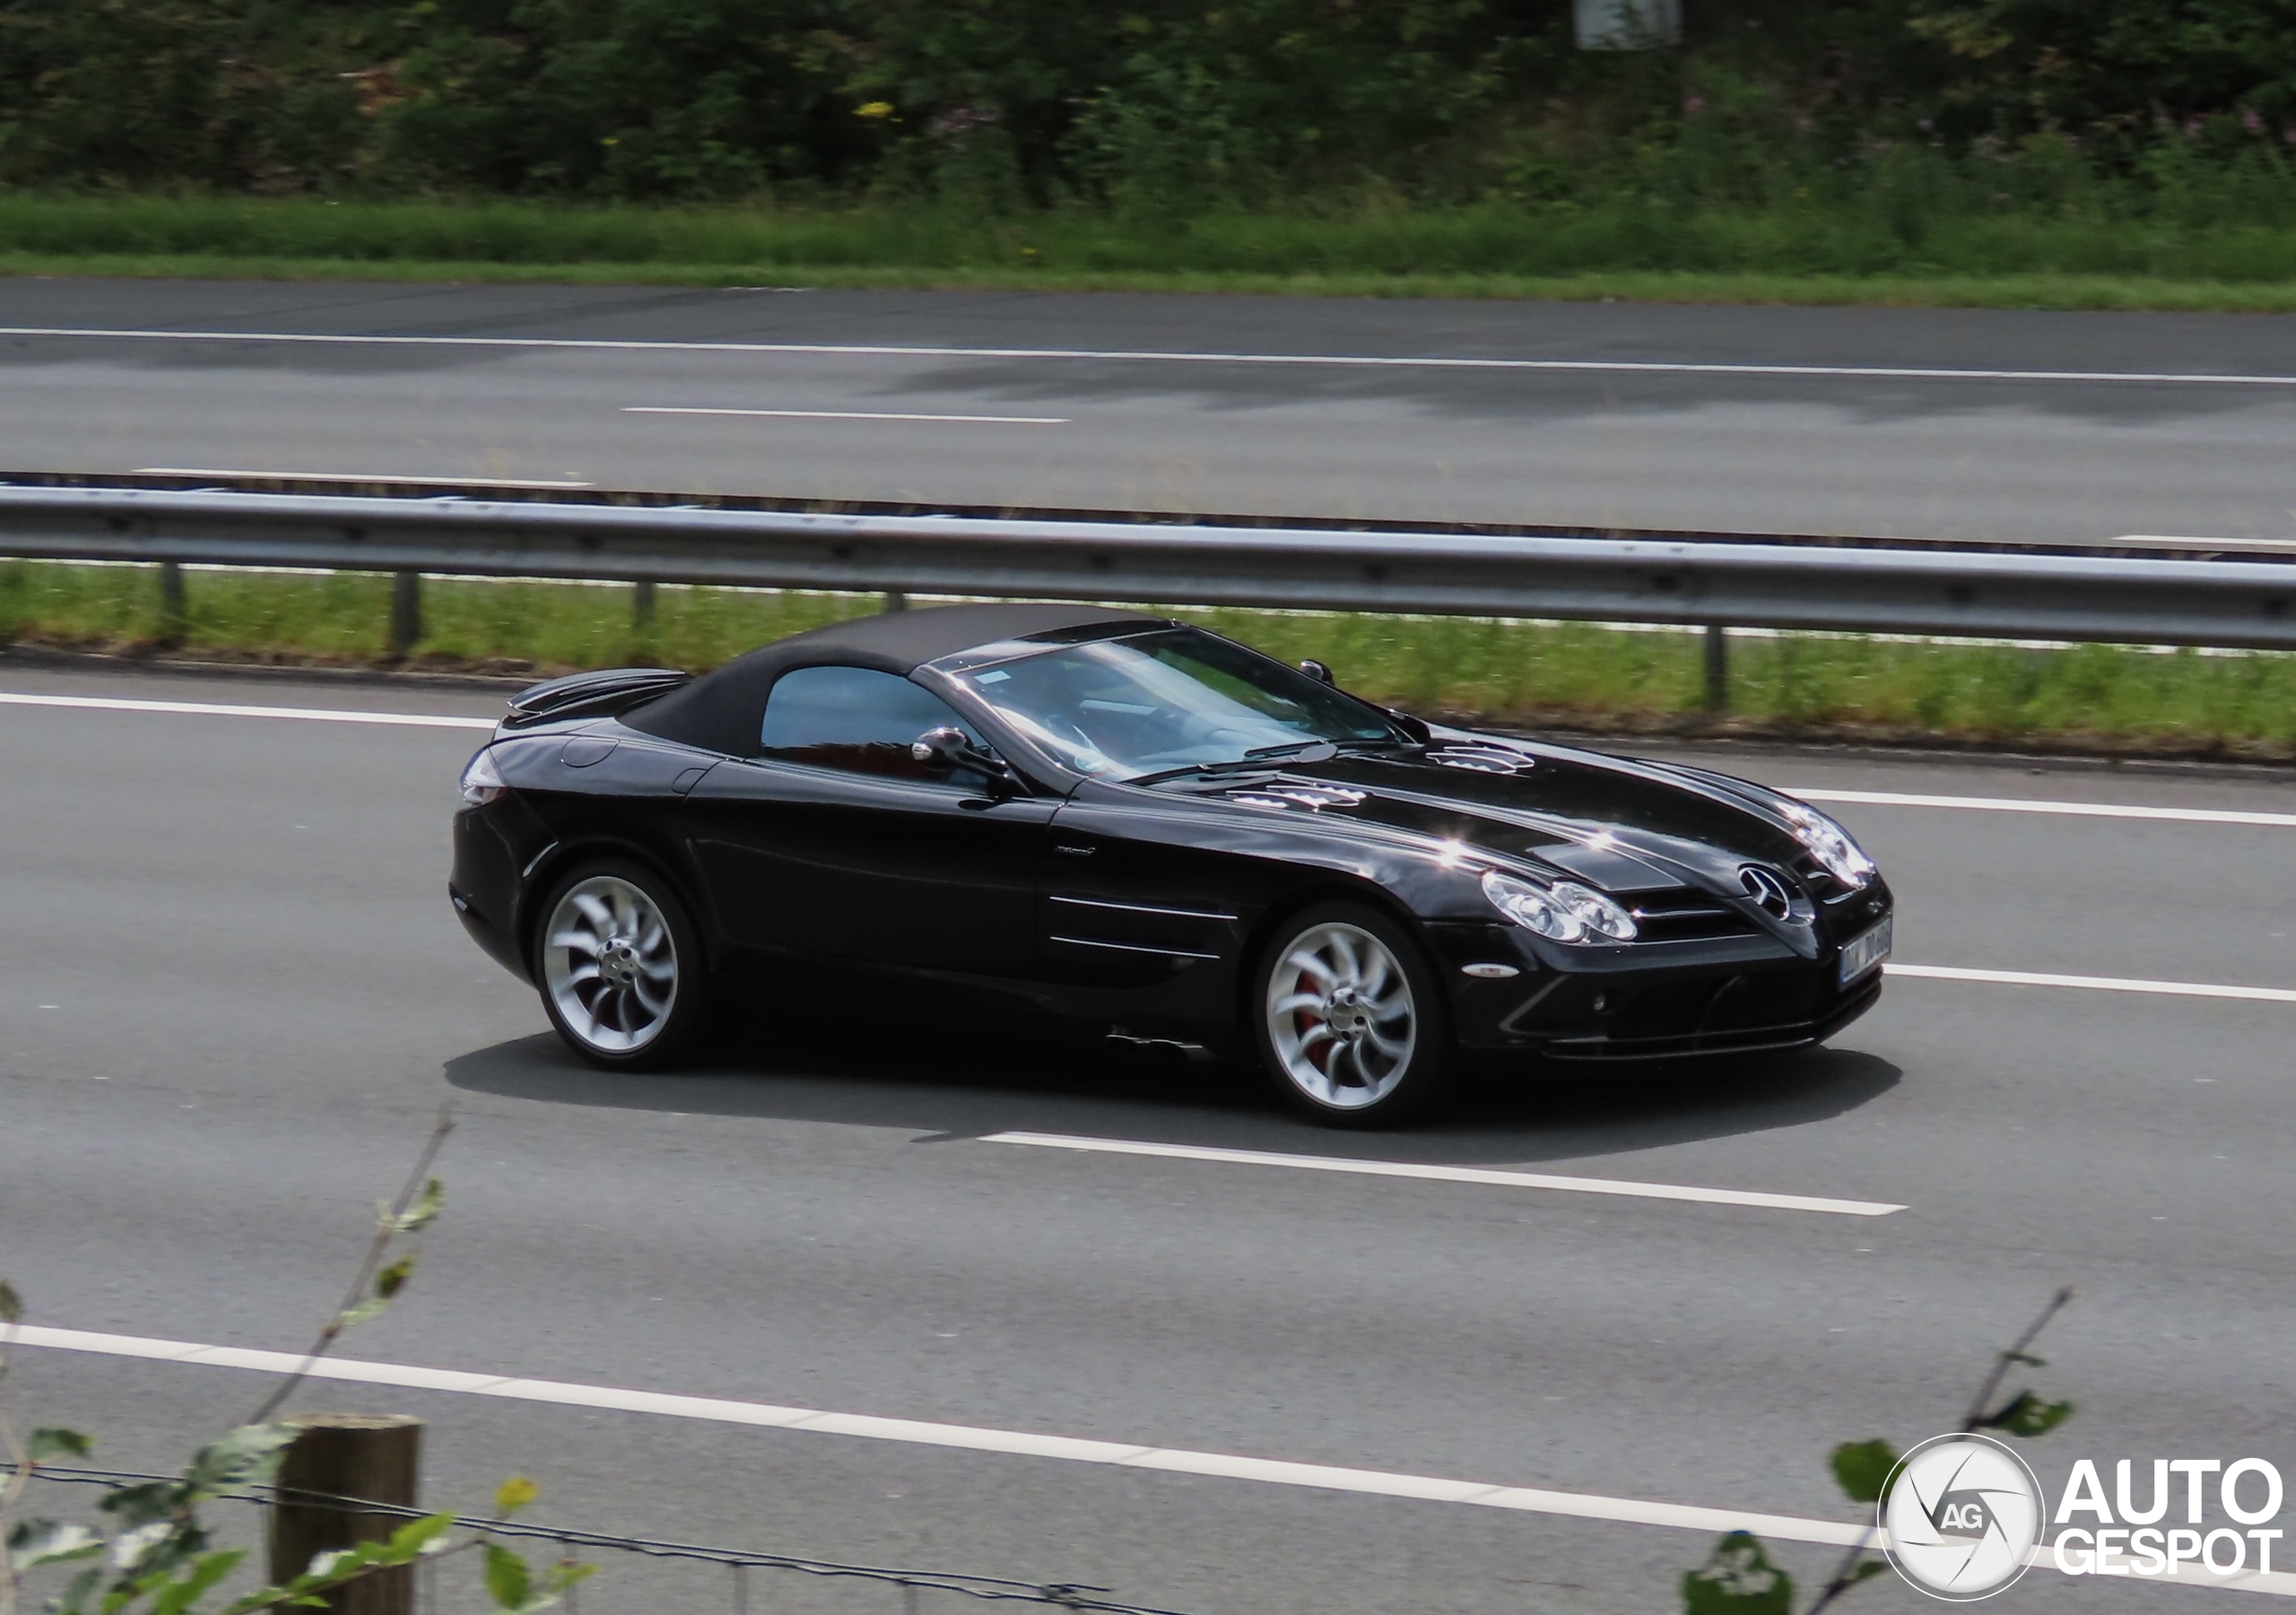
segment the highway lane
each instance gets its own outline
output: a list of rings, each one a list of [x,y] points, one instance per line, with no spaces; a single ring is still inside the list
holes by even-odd
[[[1945,1428],[1987,1352],[2060,1281],[2084,1291],[2049,1343],[2047,1384],[2083,1402],[2077,1424],[2033,1450],[2052,1486],[2072,1455],[2263,1454],[2296,1472],[2286,1361],[2288,1009],[1902,980],[1835,1051],[1749,1069],[1481,1090],[1440,1124],[1389,1140],[1306,1133],[1213,1078],[974,1021],[834,1005],[817,1017],[760,1005],[729,1055],[701,1073],[643,1081],[584,1072],[558,1052],[529,996],[466,945],[439,896],[451,781],[468,731],[1,706],[0,1260],[47,1324],[290,1350],[336,1289],[365,1221],[447,1093],[465,1113],[445,1164],[455,1200],[405,1307],[358,1336],[362,1358],[1835,1519],[1822,1456],[1838,1439]],[[1707,1545],[1698,1533],[376,1387],[327,1386],[306,1403],[411,1409],[436,1420],[433,1483],[469,1497],[512,1467],[545,1480],[552,1517],[751,1546],[1092,1581],[1171,1607],[1613,1611],[1652,1608]],[[2274,872],[2287,868],[2287,829],[1845,806],[1903,891],[1902,958],[2296,986]],[[982,1140],[1013,1128],[1881,1200],[1909,1209],[1868,1219],[1015,1148]],[[1813,787],[2290,812],[2296,788],[2265,777],[1736,752],[1728,767]],[[107,1462],[140,1468],[253,1395],[246,1373],[23,1350],[19,1402],[103,1428]],[[12,691],[483,716],[484,696],[365,686],[7,672]],[[592,1608],[725,1609],[723,1584],[615,1565]],[[2178,1592],[2045,1580],[2015,1595],[2036,1608],[2148,1606]],[[814,1589],[788,1608],[861,1608]]]
[[[2296,536],[2296,320],[2283,317],[806,291],[382,286],[18,280],[0,282],[0,439],[14,469],[195,470],[482,478],[839,499],[2025,540],[2092,540],[2135,531],[2277,540]],[[1613,367],[1574,369],[1456,369],[1460,362]]]

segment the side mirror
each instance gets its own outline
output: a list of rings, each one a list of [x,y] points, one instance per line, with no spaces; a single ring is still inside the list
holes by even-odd
[[[910,754],[915,761],[935,770],[952,770],[966,765],[972,751],[971,744],[963,731],[953,725],[944,725],[925,732],[910,745]]]
[[[909,746],[910,755],[916,762],[937,773],[969,768],[997,780],[1010,777],[1010,768],[995,753],[976,746],[963,730],[953,725],[942,725],[924,733]]]
[[[1329,665],[1320,660],[1308,659],[1298,664],[1299,670],[1311,678],[1327,686],[1335,686],[1335,677]]]

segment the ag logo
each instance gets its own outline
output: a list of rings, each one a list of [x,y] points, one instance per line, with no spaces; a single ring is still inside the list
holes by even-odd
[[[1879,1510],[1890,1561],[1918,1590],[1952,1602],[1975,1602],[2001,1592],[2022,1575],[2043,1529],[2044,1513],[2039,1484],[2022,1459],[2003,1444],[1982,1436],[1956,1435],[1935,1437],[1910,1450],[1894,1470]]]

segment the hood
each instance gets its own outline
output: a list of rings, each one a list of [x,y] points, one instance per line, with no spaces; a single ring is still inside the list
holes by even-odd
[[[1340,818],[1469,847],[1505,861],[1552,867],[1613,892],[1692,883],[1736,893],[1741,866],[1750,862],[1803,872],[1809,865],[1808,853],[1779,809],[1787,800],[1757,786],[1697,770],[1533,742],[1439,731],[1431,745],[1388,753],[1344,753],[1317,761],[1287,761],[1263,773],[1198,777],[1158,787],[1258,807]]]

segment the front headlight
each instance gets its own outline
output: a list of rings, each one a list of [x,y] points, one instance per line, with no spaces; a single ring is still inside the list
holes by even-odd
[[[1639,932],[1632,916],[1608,897],[1575,881],[1559,881],[1544,885],[1494,870],[1484,873],[1481,883],[1485,896],[1506,918],[1536,933],[1560,942],[1580,944],[1632,941]]]
[[[1841,826],[1828,817],[1801,803],[1787,803],[1784,811],[1805,847],[1831,876],[1850,889],[1863,888],[1877,872],[1877,866]]]

